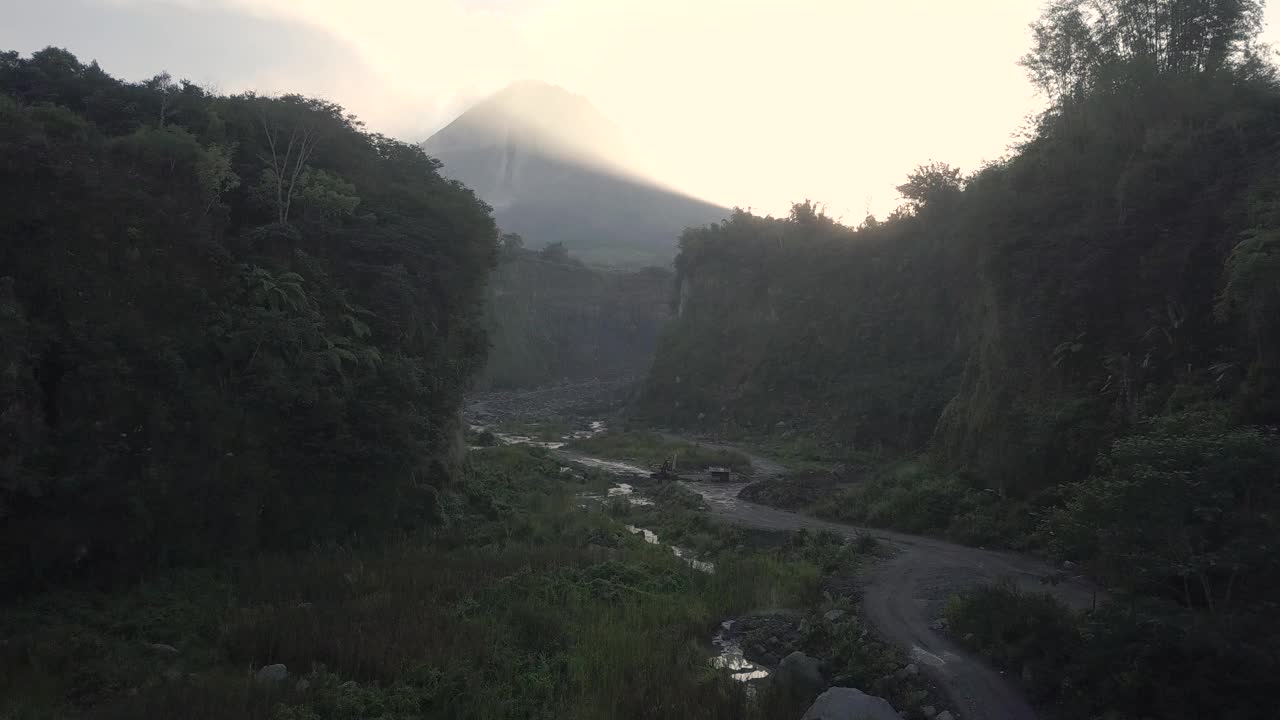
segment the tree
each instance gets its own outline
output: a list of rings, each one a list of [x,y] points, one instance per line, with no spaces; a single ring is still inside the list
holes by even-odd
[[[197,166],[198,181],[205,199],[204,214],[208,214],[219,201],[223,193],[239,187],[240,179],[231,166],[231,153],[219,145],[210,145],[205,150]]]
[[[1053,0],[1032,27],[1034,47],[1021,61],[1036,85],[1054,100],[1076,97],[1102,85],[1167,73],[1185,74],[1210,73],[1253,65],[1256,55],[1256,39],[1262,28],[1262,3],[1258,0]]]
[[[447,484],[454,469],[452,446],[464,391],[485,357],[482,303],[498,235],[489,209],[462,185],[446,180],[420,148],[368,133],[334,104],[303,98],[218,97],[184,82],[178,95],[165,75],[137,84],[122,82],[62,51],[46,50],[30,58],[0,53],[0,222],[0,439],[0,500],[0,585],[7,590],[135,577],[152,569],[329,541],[370,540],[429,521],[432,515],[417,512],[423,487]],[[239,193],[240,179],[262,176],[267,180]]]
[[[273,204],[276,211],[277,223],[284,224],[288,222],[293,198],[301,187],[301,181],[308,162],[320,140],[319,130],[310,123],[294,102],[284,106],[268,102],[260,102],[258,115],[268,152],[263,158],[267,165],[260,182],[260,187]]]
[[[173,102],[182,90],[181,86],[173,80],[169,73],[165,72],[153,77],[143,83],[143,87],[152,92],[158,101],[158,126],[163,128],[171,114]]]
[[[360,201],[353,184],[330,172],[323,170],[308,169],[303,174],[301,181],[302,188],[299,197],[306,210],[330,221],[352,215],[358,206]]]
[[[1280,583],[1280,563],[1275,562],[1274,543],[1280,528],[1280,445],[1274,433],[1251,427],[1232,428],[1212,413],[1190,412],[1151,420],[1137,432],[1118,441],[1102,459],[1098,472],[1089,479],[1066,487],[1064,503],[1047,519],[1045,531],[1059,555],[1092,562],[1107,580],[1122,588],[1172,597],[1190,608],[1200,607],[1212,612],[1227,610],[1240,601],[1265,597]]]
[[[932,162],[919,166],[908,175],[907,182],[896,188],[911,209],[917,212],[928,205],[940,203],[957,196],[963,188],[960,170],[945,163]]]
[[[554,242],[545,246],[539,253],[539,258],[545,262],[564,264],[569,262],[569,253],[567,248],[563,242]]]
[[[516,233],[503,233],[499,240],[499,249],[501,260],[508,261],[518,258],[523,253],[525,244],[523,237]]]

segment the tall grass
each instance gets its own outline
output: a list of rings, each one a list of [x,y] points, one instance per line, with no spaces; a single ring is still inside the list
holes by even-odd
[[[811,563],[764,555],[720,559],[715,575],[694,572],[665,548],[647,546],[604,513],[583,511],[545,454],[503,448],[479,453],[457,498],[447,501],[455,514],[444,542],[410,538],[374,549],[329,548],[199,571],[176,573],[113,595],[69,594],[44,597],[6,611],[0,623],[0,718],[68,717],[301,720],[347,718],[751,718],[761,711],[749,703],[741,687],[708,668],[709,639],[720,620],[753,608],[794,606],[817,598],[819,569]],[[269,663],[286,663],[292,678],[281,686],[264,686],[252,680],[252,671]],[[146,646],[161,641],[179,649],[176,657]]]

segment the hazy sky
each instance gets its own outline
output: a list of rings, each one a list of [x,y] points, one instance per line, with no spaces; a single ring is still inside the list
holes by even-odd
[[[124,79],[138,80],[164,70],[225,92],[253,89],[263,92],[295,91],[328,97],[360,115],[375,130],[407,140],[423,140],[474,101],[516,79],[547,80],[586,96],[620,126],[646,167],[676,186],[715,202],[782,214],[792,201],[813,198],[849,221],[859,221],[868,207],[881,214],[897,204],[894,186],[914,165],[936,158],[971,170],[983,160],[999,158],[1027,116],[1041,105],[1016,62],[1029,45],[1027,26],[1040,11],[1037,0],[433,0],[0,0],[0,47],[26,53],[50,45],[62,46]]]

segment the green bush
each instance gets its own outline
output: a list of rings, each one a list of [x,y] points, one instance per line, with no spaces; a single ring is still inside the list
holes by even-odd
[[[1280,664],[1275,626],[1270,616],[1250,613],[1221,618],[1194,612],[1164,602],[1119,598],[1090,613],[1079,616],[1046,595],[1021,593],[1008,586],[984,586],[953,597],[945,609],[951,633],[1020,680],[1039,701],[1056,708],[1062,717],[1102,717],[1120,720],[1157,717],[1172,720],[1223,717],[1257,720],[1273,716],[1272,680]]]
[[[447,531],[377,547],[331,547],[238,561],[216,569],[173,574],[114,594],[58,592],[0,612],[0,717],[47,719],[66,717],[309,720],[323,718],[651,718],[758,719],[741,686],[707,667],[707,642],[721,620],[756,608],[800,606],[818,599],[821,570],[796,552],[733,553],[718,558],[714,575],[693,570],[664,547],[648,545],[604,513],[584,511],[577,503],[584,486],[561,479],[558,463],[544,451],[509,447],[471,453],[462,482],[440,499],[451,524]],[[286,663],[293,678],[284,686],[270,689],[252,682],[251,670],[273,662]],[[708,517],[689,508],[687,493],[668,489],[665,502],[681,517]],[[697,526],[712,539],[741,531],[708,523]],[[151,642],[168,642],[180,651],[175,657],[146,647]],[[312,685],[303,692],[294,686],[300,678]]]
[[[1221,612],[1272,597],[1280,585],[1280,561],[1270,548],[1280,533],[1280,441],[1266,429],[1233,426],[1220,411],[1200,410],[1153,418],[1122,439],[1100,459],[1098,472],[1088,479],[1063,488],[1063,503],[1049,514],[1040,533],[1059,556],[1088,563],[1108,582],[1134,591],[1174,598],[1186,606]]]
[[[823,518],[863,525],[892,528],[913,533],[944,535],[968,544],[1021,546],[1025,544],[1034,526],[1034,520],[1025,503],[1003,500],[991,491],[977,489],[969,482],[954,474],[940,473],[925,459],[892,463],[882,468],[871,479],[847,485],[837,492],[820,496],[812,505],[813,512]]]
[[[1084,639],[1081,628],[1070,610],[1056,601],[1051,595],[1023,593],[1010,585],[982,586],[951,598],[946,607],[945,615],[954,635],[967,639],[973,648],[990,659],[999,667],[1015,673],[1029,685],[1028,690],[1040,698],[1053,698],[1061,689],[1058,684],[1069,663],[1080,654]]]

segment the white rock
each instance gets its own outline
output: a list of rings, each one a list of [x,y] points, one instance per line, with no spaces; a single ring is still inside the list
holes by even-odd
[[[935,720],[956,720],[955,716],[949,711],[943,711],[936,716]]]

